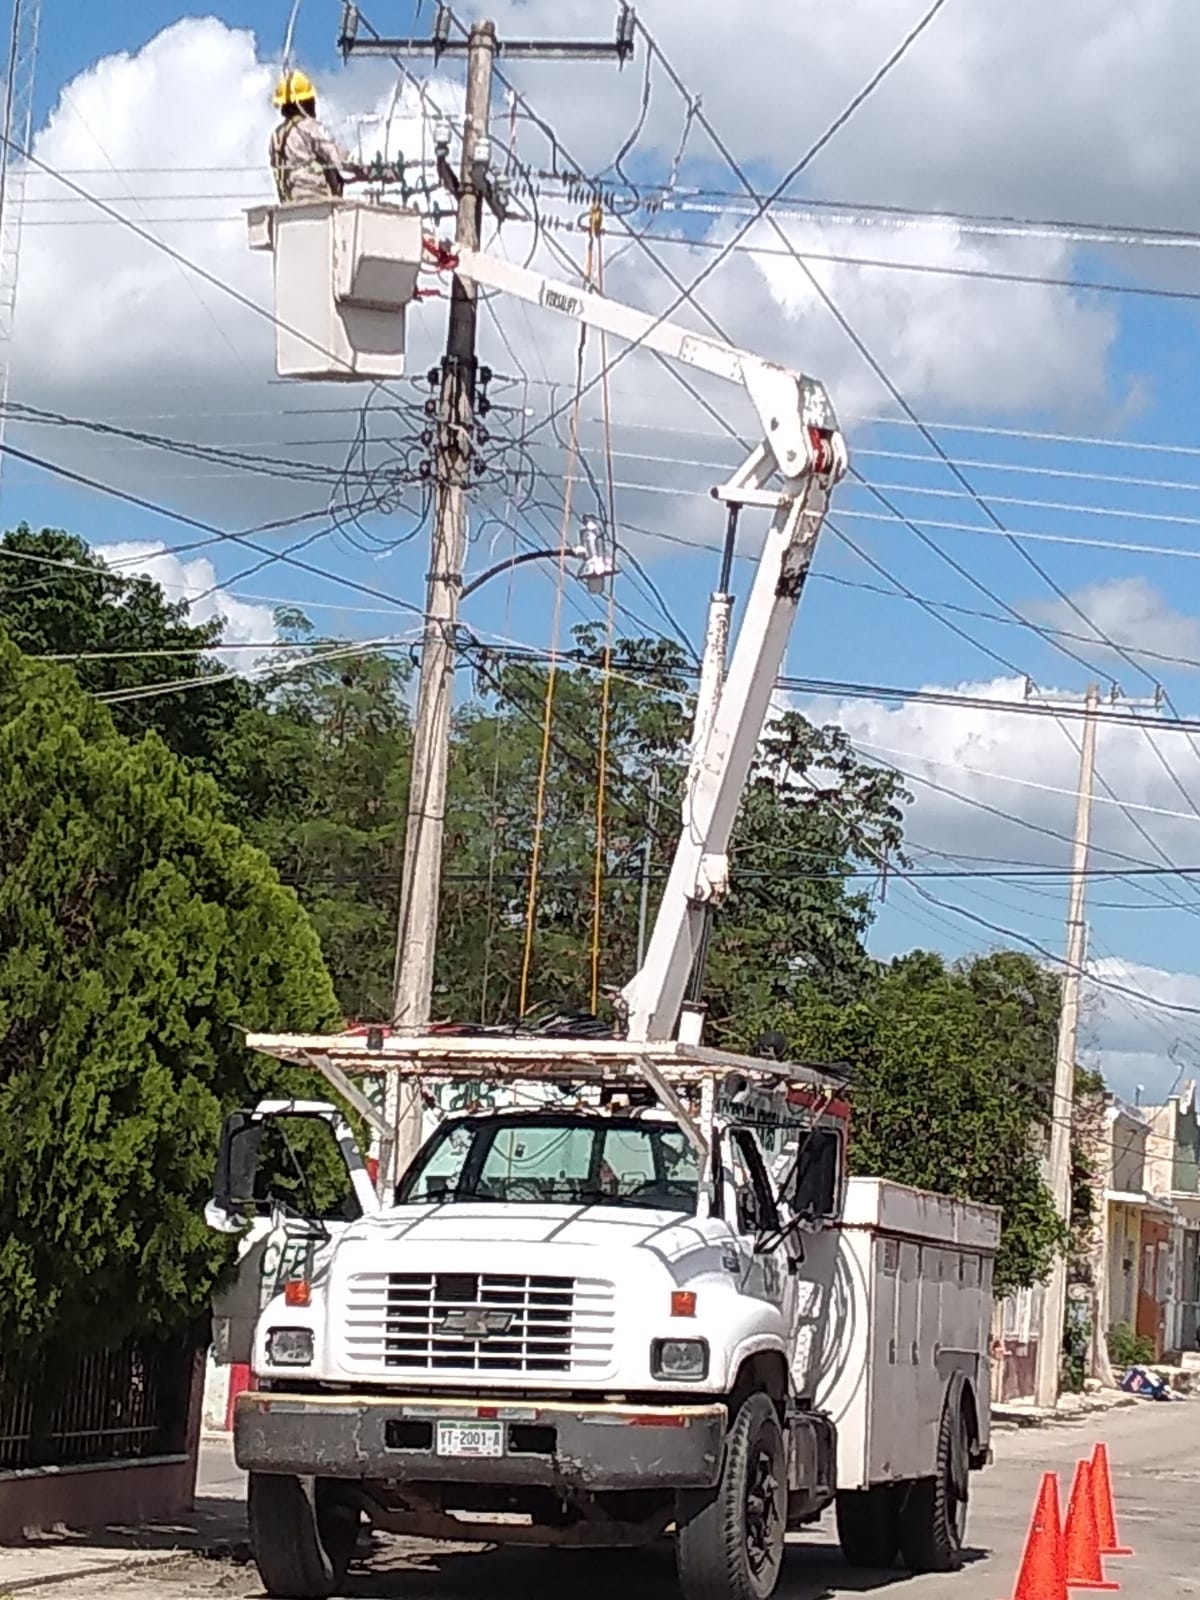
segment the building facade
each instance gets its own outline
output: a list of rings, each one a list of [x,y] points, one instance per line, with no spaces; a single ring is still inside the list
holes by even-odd
[[[1171,1211],[1165,1244],[1168,1303],[1164,1331],[1164,1353],[1171,1356],[1200,1349],[1200,1118],[1197,1111],[1195,1082],[1189,1082],[1162,1105],[1146,1110],[1151,1129],[1147,1143],[1147,1187]],[[1145,1233],[1142,1240],[1143,1262],[1151,1241],[1157,1251],[1163,1250],[1164,1239],[1156,1232],[1152,1242]]]

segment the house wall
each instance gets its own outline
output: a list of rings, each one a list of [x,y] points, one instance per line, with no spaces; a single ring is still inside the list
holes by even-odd
[[[1175,1191],[1194,1194],[1200,1186],[1200,1123],[1194,1102],[1185,1107],[1176,1102],[1173,1174],[1171,1188]]]
[[[1140,1214],[1137,1209],[1117,1202],[1110,1202],[1108,1224],[1108,1327],[1122,1322],[1133,1328],[1136,1322],[1140,1242]]]
[[[1191,1228],[1183,1233],[1180,1249],[1180,1261],[1178,1286],[1179,1310],[1175,1344],[1180,1351],[1197,1349],[1200,1344],[1200,1236]]]
[[[1146,1166],[1148,1123],[1122,1110],[1112,1124],[1111,1188],[1127,1193],[1143,1191],[1147,1184]]]

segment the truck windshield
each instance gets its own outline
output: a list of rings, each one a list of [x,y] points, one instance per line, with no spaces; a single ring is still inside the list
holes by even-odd
[[[445,1124],[417,1158],[397,1189],[396,1204],[483,1202],[631,1207],[695,1212],[699,1175],[695,1155],[683,1134],[674,1124],[552,1114],[461,1119]]]

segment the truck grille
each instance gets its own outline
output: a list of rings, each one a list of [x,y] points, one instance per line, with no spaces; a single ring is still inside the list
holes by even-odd
[[[348,1281],[347,1356],[351,1365],[414,1371],[552,1374],[598,1374],[612,1364],[614,1299],[611,1283],[562,1276],[483,1273],[377,1273],[356,1275]]]

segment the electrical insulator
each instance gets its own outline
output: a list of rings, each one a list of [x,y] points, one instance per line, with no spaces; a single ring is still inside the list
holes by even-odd
[[[478,399],[477,404],[477,410],[480,416],[487,416],[492,408],[491,403],[486,394],[481,394]]]
[[[492,369],[486,365],[480,367],[478,375],[480,384],[485,387],[492,381],[493,375]]]
[[[487,429],[481,425],[477,425],[475,429],[475,436],[478,443],[485,446],[489,441],[490,435]]]
[[[431,388],[435,388],[439,385],[441,376],[440,372],[438,368],[430,368],[427,373],[427,382]]]
[[[424,460],[419,463],[418,472],[421,479],[426,480],[431,476],[432,466],[428,460]]]
[[[425,428],[422,432],[420,436],[422,444],[427,447],[431,446],[433,441],[433,429]]]
[[[434,398],[429,398],[424,403],[424,414],[428,417],[432,418],[437,414],[438,404]]]

